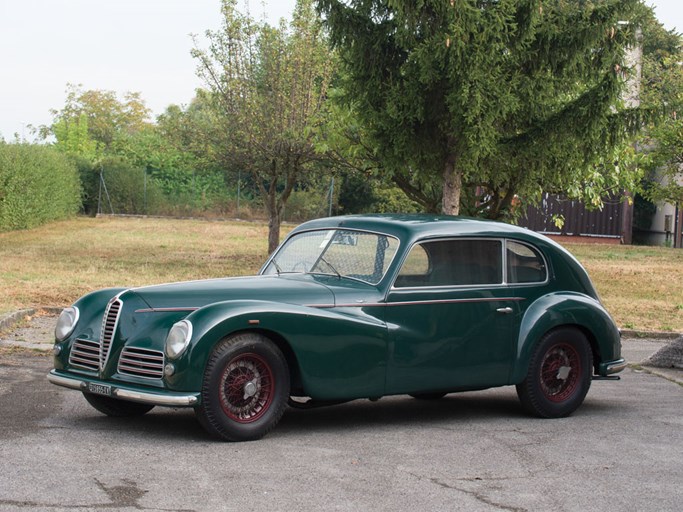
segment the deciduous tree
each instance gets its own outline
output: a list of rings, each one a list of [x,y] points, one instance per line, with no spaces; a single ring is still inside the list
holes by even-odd
[[[207,31],[208,48],[202,49],[197,44],[193,52],[199,63],[198,72],[209,88],[217,107],[217,118],[223,136],[222,147],[223,155],[233,168],[240,168],[251,173],[264,201],[269,218],[269,251],[274,250],[278,243],[283,209],[297,182],[317,157],[313,145],[313,132],[330,80],[333,59],[320,23],[310,0],[298,0],[289,28],[283,22],[276,28],[254,20],[250,15],[237,11],[236,0],[222,0],[222,28],[217,31]]]

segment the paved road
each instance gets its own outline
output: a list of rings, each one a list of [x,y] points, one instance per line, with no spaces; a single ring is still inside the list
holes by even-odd
[[[540,420],[523,415],[513,388],[451,395],[438,402],[417,401],[407,397],[385,398],[376,403],[361,401],[315,411],[288,410],[279,426],[263,440],[239,445],[209,440],[189,410],[156,409],[142,418],[127,421],[104,417],[89,407],[79,393],[50,385],[44,378],[52,363],[48,356],[1,353],[0,358],[0,511],[125,510],[258,510],[427,511],[431,510],[498,511],[682,510],[683,471],[683,386],[647,372],[627,369],[620,382],[594,382],[584,405],[570,419]],[[626,356],[644,358],[660,346],[652,341],[625,342]]]

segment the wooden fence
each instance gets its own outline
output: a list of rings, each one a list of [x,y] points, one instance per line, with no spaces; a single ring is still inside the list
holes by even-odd
[[[612,197],[605,200],[602,210],[588,210],[582,202],[545,193],[541,204],[537,207],[528,207],[525,215],[519,221],[520,225],[541,233],[553,235],[593,237],[619,239],[622,243],[631,244],[632,217],[632,208],[627,201],[622,201],[620,197]],[[553,220],[554,216],[564,216],[564,225],[559,229]]]

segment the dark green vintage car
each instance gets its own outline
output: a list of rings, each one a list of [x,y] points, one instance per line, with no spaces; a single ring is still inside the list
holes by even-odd
[[[294,229],[255,277],[217,279],[126,289],[106,289],[86,295],[62,313],[57,324],[54,367],[48,378],[54,384],[80,390],[93,407],[110,416],[142,415],[155,406],[193,407],[201,424],[214,436],[235,441],[259,439],[276,425],[288,404],[297,407],[312,407],[355,399],[407,394],[419,399],[437,399],[451,392],[515,385],[523,407],[541,417],[569,416],[583,401],[593,379],[612,378],[625,367],[618,329],[602,305],[584,269],[565,249],[547,238],[508,224],[454,217],[379,215],[337,217],[310,221]]]

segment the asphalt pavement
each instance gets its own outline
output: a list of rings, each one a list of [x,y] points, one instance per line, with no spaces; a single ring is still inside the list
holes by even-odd
[[[568,419],[542,420],[525,416],[512,387],[451,395],[431,403],[404,397],[384,398],[377,402],[361,401],[308,411],[288,410],[277,428],[263,440],[247,443],[224,443],[208,438],[190,410],[156,408],[141,419],[110,419],[90,408],[78,392],[50,385],[45,378],[52,361],[38,345],[51,346],[52,321],[34,331],[39,320],[0,338],[0,511],[136,510],[403,511],[459,510],[468,511],[677,511],[683,509],[680,486],[683,481],[683,383],[678,369],[667,374],[637,364],[625,370],[621,381],[595,381],[582,407]],[[661,340],[624,339],[624,355],[633,363],[641,362],[670,342]]]

